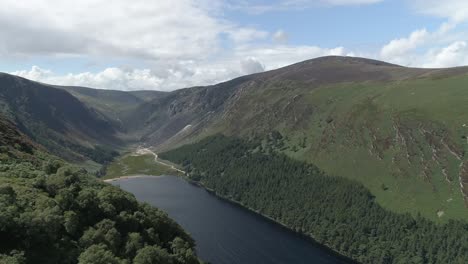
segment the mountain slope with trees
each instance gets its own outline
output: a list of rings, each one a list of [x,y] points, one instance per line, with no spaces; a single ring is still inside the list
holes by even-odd
[[[134,196],[108,184],[103,183],[83,170],[46,153],[43,148],[34,143],[16,129],[12,123],[0,115],[0,209],[0,263],[75,263],[112,264],[137,263],[141,264],[158,263],[200,263],[194,252],[194,242],[184,230],[161,211],[146,204],[139,204]]]
[[[217,135],[203,140],[197,143],[187,145],[159,155],[164,159],[183,164],[191,179],[214,191],[218,195],[237,202],[275,220],[300,233],[311,236],[318,242],[362,263],[465,263],[468,258],[468,223],[461,221],[451,221],[441,226],[419,216],[415,218],[408,214],[397,214],[384,209],[375,202],[375,197],[359,183],[342,178],[329,176],[313,165],[294,160],[274,151],[271,147],[260,140],[249,141]]]
[[[18,125],[20,129],[49,150],[70,160],[94,159],[97,163],[105,163],[115,155],[108,148],[128,148],[137,143],[162,151],[193,142],[218,133],[244,138],[265,137],[276,130],[284,139],[277,150],[294,159],[315,164],[328,174],[356,180],[369,189],[383,207],[398,212],[420,213],[425,217],[442,223],[452,219],[468,219],[468,162],[465,155],[468,145],[468,90],[464,88],[468,80],[468,67],[444,69],[423,69],[409,68],[374,60],[359,58],[330,56],[306,61],[275,70],[246,76],[215,85],[183,89],[165,93],[143,91],[131,92],[100,90],[78,87],[57,87],[70,93],[58,93],[66,99],[67,105],[81,105],[84,127],[71,116],[61,115],[67,113],[59,103],[41,99],[41,105],[33,104],[44,94],[56,96],[49,93],[53,87],[10,76],[13,80],[0,86],[0,94],[31,84],[42,92],[29,96],[0,98],[2,107]],[[35,108],[42,109],[67,130],[49,129],[47,121],[37,116]]]
[[[358,181],[371,191],[381,205],[396,212],[421,213],[424,217],[445,223],[448,219],[468,219],[468,180],[466,155],[468,130],[468,90],[464,88],[468,80],[468,68],[436,69],[414,69],[367,59],[332,56],[310,60],[276,70],[243,77],[219,85],[176,91],[162,102],[157,100],[142,105],[138,114],[141,120],[155,127],[151,131],[163,129],[165,133],[148,133],[142,138],[161,151],[190,143],[218,133],[246,138],[259,137],[265,138],[275,130],[284,138],[283,144],[278,150],[292,158],[315,164],[328,174],[340,176]]]

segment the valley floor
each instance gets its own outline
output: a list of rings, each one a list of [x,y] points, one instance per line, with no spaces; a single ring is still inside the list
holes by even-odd
[[[143,175],[162,175],[166,174],[175,175],[184,175],[185,171],[176,168],[174,164],[164,161],[158,158],[158,155],[151,150],[146,148],[138,148],[133,152],[118,158],[107,166],[105,177],[101,178],[105,181],[108,181],[119,178],[140,177]]]

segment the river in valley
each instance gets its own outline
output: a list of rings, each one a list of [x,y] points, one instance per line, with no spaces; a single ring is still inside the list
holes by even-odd
[[[300,263],[349,263],[327,250],[314,243],[310,240],[291,231],[265,218],[239,206],[219,198],[202,188],[190,183],[179,177],[171,176],[147,177],[123,179],[112,181],[112,184],[120,186],[121,188],[134,194],[138,200],[146,202],[165,211],[187,231],[195,240],[197,253],[202,260],[215,264],[242,264],[285,263],[289,264]]]

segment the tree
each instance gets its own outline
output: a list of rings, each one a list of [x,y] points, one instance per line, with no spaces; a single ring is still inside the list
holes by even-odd
[[[167,251],[156,246],[147,246],[139,250],[133,261],[134,264],[144,264],[165,263],[174,263],[171,258],[168,252]]]
[[[88,248],[79,256],[78,263],[81,264],[124,264],[125,262],[118,258],[109,250],[108,250],[106,246],[102,244],[97,244],[99,245],[93,245]]]

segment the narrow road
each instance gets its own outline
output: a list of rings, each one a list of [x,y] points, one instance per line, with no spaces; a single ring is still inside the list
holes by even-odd
[[[159,160],[158,155],[151,150],[147,148],[141,148],[136,151],[136,154],[141,155],[150,154],[154,155],[155,158],[154,159],[155,162],[161,164],[165,166],[167,166],[174,170],[178,171],[184,174],[187,173],[184,171],[179,169],[172,165]]]

